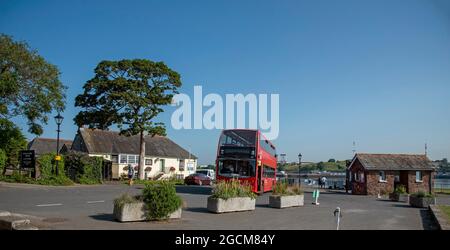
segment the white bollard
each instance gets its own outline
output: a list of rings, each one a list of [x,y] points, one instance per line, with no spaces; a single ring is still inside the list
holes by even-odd
[[[335,211],[334,210],[334,215],[336,218],[336,223],[337,227],[336,230],[339,230],[340,223],[340,219],[342,216],[340,207],[337,207]]]

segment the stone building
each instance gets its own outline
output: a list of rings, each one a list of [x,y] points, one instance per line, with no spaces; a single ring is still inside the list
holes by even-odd
[[[433,184],[434,168],[431,161],[424,155],[390,154],[362,154],[358,153],[354,157],[347,170],[347,180],[349,181],[352,194],[363,195],[374,195],[390,193],[394,191],[397,186],[404,185],[408,193],[414,193],[420,191],[429,192],[433,192]]]

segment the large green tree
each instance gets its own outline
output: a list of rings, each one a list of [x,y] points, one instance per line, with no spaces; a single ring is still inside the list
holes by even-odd
[[[16,42],[9,36],[0,33],[0,118],[9,120],[14,117],[18,116],[22,116],[26,118],[29,132],[40,136],[43,132],[42,125],[47,123],[49,114],[54,110],[62,111],[65,106],[65,92],[66,88],[59,79],[60,73],[56,66],[49,63],[34,50],[29,47],[26,42]]]
[[[117,125],[121,134],[127,136],[140,134],[140,147],[139,178],[144,179],[145,133],[151,136],[160,135],[165,135],[166,131],[163,123],[155,122],[157,115],[164,111],[162,107],[171,103],[173,95],[177,93],[177,90],[181,85],[180,75],[171,69],[162,62],[155,62],[144,59],[136,59],[132,60],[110,61],[101,61],[95,69],[95,76],[84,84],[84,93],[77,96],[75,100],[75,106],[84,109],[78,113],[74,119],[75,123],[79,126],[87,125],[91,128],[107,129],[113,125]]]
[[[19,154],[20,150],[26,149],[27,142],[20,129],[16,125],[9,121],[5,119],[0,119],[0,148],[4,153],[6,157],[3,164],[7,166],[17,166],[18,162]]]

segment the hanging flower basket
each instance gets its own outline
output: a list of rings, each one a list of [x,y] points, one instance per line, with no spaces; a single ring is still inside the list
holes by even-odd
[[[124,167],[123,168],[124,171],[128,171],[128,166],[126,166]]]
[[[153,169],[150,167],[146,167],[145,170],[147,172],[149,172]]]
[[[135,166],[134,169],[136,171],[138,171],[138,166]]]
[[[170,171],[173,172],[176,170],[175,167],[171,166],[173,167],[170,167]]]

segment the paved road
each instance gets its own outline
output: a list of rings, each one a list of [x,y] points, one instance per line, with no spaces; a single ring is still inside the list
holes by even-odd
[[[113,200],[123,193],[137,194],[142,190],[142,186],[129,187],[121,184],[63,187],[49,187],[30,185],[0,183],[0,210],[37,216],[34,222],[44,229],[184,229],[192,230],[199,229],[261,229],[265,230],[276,229],[335,229],[334,209],[339,206],[343,212],[343,217],[341,223],[341,229],[435,229],[427,209],[410,208],[407,204],[394,202],[377,200],[373,197],[361,196],[354,196],[341,193],[323,193],[320,197],[320,206],[311,205],[312,199],[310,191],[305,193],[305,206],[280,210],[267,207],[269,194],[258,197],[256,211],[225,214],[211,214],[206,209],[207,198],[211,191],[210,187],[186,186],[177,186],[177,193],[186,201],[187,206],[183,211],[182,219],[169,222],[145,222],[123,223],[115,222],[112,216]],[[438,203],[450,204],[450,196],[442,196],[438,198]]]

